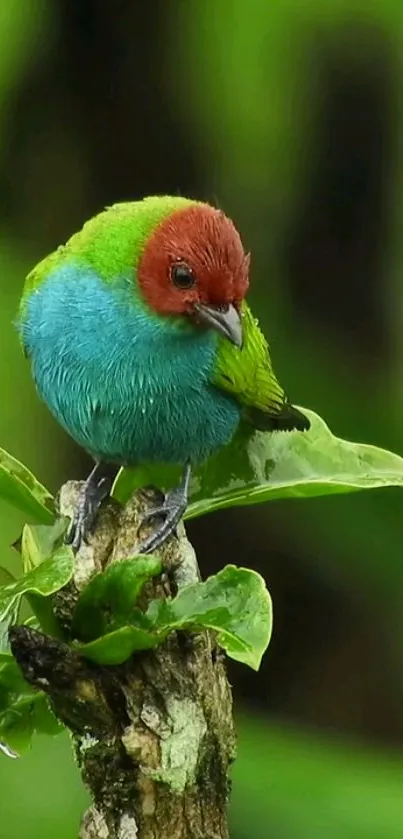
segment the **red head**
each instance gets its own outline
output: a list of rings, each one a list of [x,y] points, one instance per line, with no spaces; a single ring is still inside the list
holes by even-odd
[[[148,240],[138,266],[138,282],[145,298],[154,311],[162,315],[182,315],[187,316],[206,326],[216,328],[240,347],[242,339],[239,310],[248,288],[249,255],[245,254],[240,237],[233,223],[220,211],[206,204],[191,204],[190,206],[174,212],[158,224]]]

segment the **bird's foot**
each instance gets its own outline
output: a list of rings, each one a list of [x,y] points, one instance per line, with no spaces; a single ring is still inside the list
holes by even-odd
[[[70,545],[76,551],[87,542],[88,537],[94,525],[97,514],[102,503],[108,496],[110,492],[119,467],[99,462],[94,468],[85,482],[80,492],[71,525],[66,537],[66,543]]]
[[[141,523],[141,527],[149,523],[155,519],[160,520],[157,525],[155,530],[141,542],[137,553],[150,553],[163,544],[169,536],[175,534],[177,526],[186,510],[188,502],[188,490],[191,471],[190,463],[186,465],[180,485],[167,493],[163,503],[152,509],[143,516]]]

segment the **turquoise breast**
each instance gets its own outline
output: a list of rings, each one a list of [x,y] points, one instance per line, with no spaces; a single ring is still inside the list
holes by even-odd
[[[33,375],[38,392],[58,421],[77,442],[96,456],[127,464],[149,461],[182,463],[186,460],[201,461],[216,449],[229,442],[239,423],[240,411],[236,402],[209,385],[218,339],[214,332],[183,328],[165,318],[154,317],[134,295],[132,282],[124,278],[111,288],[90,270],[70,263],[54,272],[30,297],[19,326],[23,343],[31,362]]]

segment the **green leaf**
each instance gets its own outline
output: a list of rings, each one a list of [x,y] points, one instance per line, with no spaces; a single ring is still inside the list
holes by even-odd
[[[8,637],[8,631],[10,626],[18,622],[20,606],[20,602],[12,602],[9,606],[0,616],[0,663],[3,654],[10,655]],[[7,569],[0,567],[0,587],[4,584],[6,585],[16,580]]]
[[[229,656],[257,670],[270,639],[272,620],[271,600],[263,579],[256,572],[228,565],[221,572],[205,581],[184,587],[173,600],[155,600],[151,602],[146,615],[132,612],[132,625],[121,627],[88,643],[75,645],[78,652],[96,663],[106,665],[118,665],[127,660],[133,653],[159,646],[173,630],[191,630],[210,629],[216,631],[218,643],[223,647]]]
[[[4,608],[0,614],[0,654],[2,653],[7,654],[9,650],[8,631],[10,627],[18,622],[20,607],[20,599],[19,599],[9,601],[8,607]]]
[[[35,629],[40,632],[41,628],[41,627],[35,615],[30,615],[27,619],[22,622],[22,625]]]
[[[7,619],[10,609],[15,604],[19,602],[22,596],[31,593],[47,597],[53,594],[69,582],[72,577],[74,568],[74,553],[67,545],[57,549],[54,554],[21,578],[10,583],[0,586],[0,622]]]
[[[98,664],[105,665],[118,665],[123,663],[130,658],[133,653],[153,648],[159,645],[165,638],[169,631],[158,634],[136,626],[126,626],[118,629],[86,644],[75,644],[74,646],[77,651],[86,658]]]
[[[161,559],[151,555],[114,562],[103,572],[93,577],[78,599],[73,620],[73,631],[76,636],[84,640],[92,640],[109,631],[131,623],[134,607],[141,590],[147,581],[161,572],[162,566]]]
[[[146,486],[152,484],[156,486],[171,486],[174,482],[180,478],[180,468],[169,466],[147,464],[134,467],[122,468],[119,472],[113,486],[112,493],[113,497],[122,504],[125,504],[133,493],[142,486]]]
[[[7,569],[3,567],[0,567],[0,586],[15,581],[15,578],[11,572]]]
[[[23,465],[4,450],[0,448],[0,499],[6,501],[26,515],[36,521],[46,524],[51,523],[54,518],[54,512],[52,506],[52,496],[44,486],[40,484],[31,472]]]
[[[51,525],[24,525],[19,549],[21,553],[24,573],[27,574],[52,556],[58,548],[63,548],[64,538],[68,523],[67,518],[59,518]],[[39,622],[41,630],[55,637],[62,637],[60,625],[54,614],[51,602],[48,597],[34,592],[26,592],[27,599]]]
[[[65,730],[65,726],[56,718],[51,709],[47,698],[44,694],[40,694],[40,698],[36,700],[34,726],[36,733],[45,734],[51,736],[55,736],[61,733]]]
[[[7,661],[1,660],[0,665],[0,740],[4,741],[13,752],[20,753],[26,750],[30,745],[33,734],[37,732],[55,735],[63,730],[63,726],[57,721],[49,707],[47,699],[43,693],[34,690],[25,680],[16,662],[11,656]]]
[[[14,759],[19,757],[19,755],[10,748],[4,741],[0,741],[0,751],[8,757]]]
[[[184,587],[173,600],[152,601],[146,615],[160,634],[179,629],[195,629],[204,628],[217,631],[217,641],[230,657],[258,670],[264,652],[269,644],[272,626],[272,612],[271,599],[262,576],[251,570],[228,565],[221,571],[204,582],[200,582]]]
[[[54,553],[56,547],[61,547],[63,543],[63,538],[67,528],[68,522],[68,518],[58,518],[52,525],[25,525],[22,533],[20,550],[22,558],[23,570],[25,574],[42,563],[46,559]]]
[[[12,655],[11,650],[9,651],[5,650],[0,652],[0,668],[1,670],[1,665],[8,663],[12,660]]]
[[[312,423],[309,432],[268,433],[254,432],[243,426],[232,443],[195,469],[190,490],[190,501],[185,518],[189,519],[225,507],[260,503],[269,500],[289,498],[304,498],[390,486],[403,486],[403,458],[396,454],[371,445],[350,442],[334,436],[324,421],[315,412],[302,408]],[[139,485],[151,484],[167,489],[178,481],[180,470],[172,467],[148,466],[136,471],[125,469],[120,472],[114,486],[114,496],[123,503]]]

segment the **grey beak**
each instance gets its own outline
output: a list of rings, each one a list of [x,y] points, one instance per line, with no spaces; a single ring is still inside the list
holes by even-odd
[[[242,348],[243,338],[242,324],[240,316],[235,307],[231,304],[224,306],[214,306],[200,303],[196,303],[194,307],[198,321],[207,327],[215,329],[227,339],[240,349]]]

